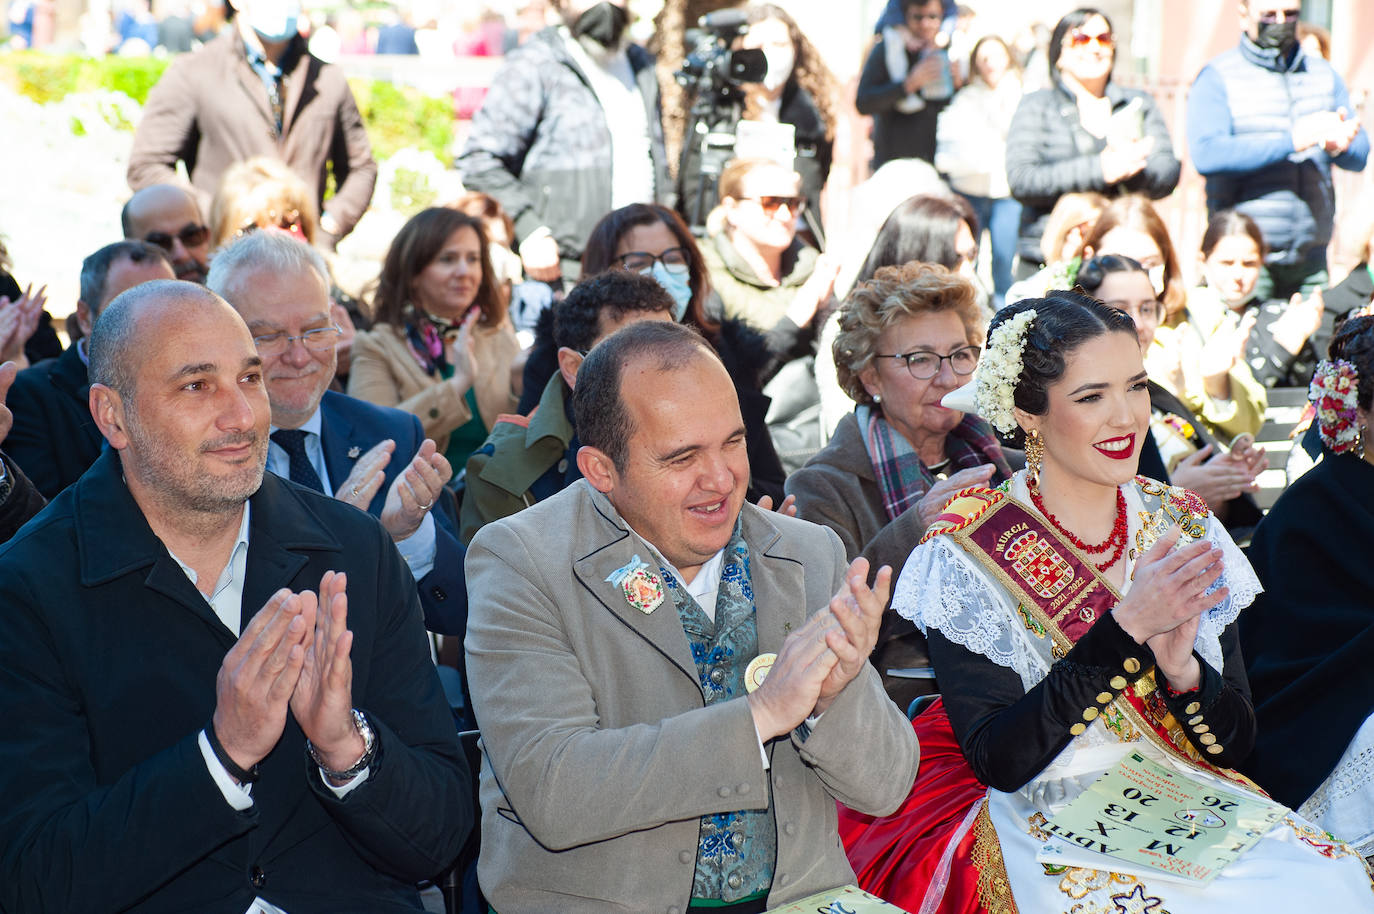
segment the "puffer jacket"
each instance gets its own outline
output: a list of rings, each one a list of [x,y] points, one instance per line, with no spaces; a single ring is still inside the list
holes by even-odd
[[[598,221],[612,209],[611,136],[607,119],[616,113],[604,111],[585,74],[568,53],[560,29],[550,28],[536,34],[509,55],[494,79],[482,106],[473,117],[471,131],[457,163],[466,189],[485,192],[497,199],[515,223],[517,240],[524,240],[542,226],[548,227],[559,245],[565,276],[575,277],[587,238]],[[652,57],[643,49],[631,44],[627,54],[644,102],[652,136],[651,153],[654,161],[656,202],[673,205],[672,185],[668,173],[659,102],[659,90]]]
[[[1030,93],[1022,99],[1011,122],[1006,156],[1007,176],[1012,196],[1023,204],[1018,252],[1025,263],[1040,264],[1043,260],[1039,245],[1045,222],[1059,197],[1066,193],[1092,191],[1107,194],[1143,193],[1152,199],[1164,198],[1176,188],[1181,169],[1165,122],[1153,98],[1148,93],[1109,82],[1105,90],[1115,112],[1122,110],[1134,99],[1140,98],[1144,117],[1144,135],[1155,140],[1143,171],[1124,181],[1108,185],[1103,176],[1099,155],[1106,147],[1106,141],[1087,132],[1081,124],[1076,99],[1065,85],[1057,81],[1055,87]]]

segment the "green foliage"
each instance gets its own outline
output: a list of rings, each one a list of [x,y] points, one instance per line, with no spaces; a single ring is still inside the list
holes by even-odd
[[[78,55],[52,54],[40,51],[0,52],[0,81],[40,104],[52,104],[75,92],[121,91],[142,105],[171,60],[165,58],[143,57],[119,57],[91,58]],[[452,98],[428,96],[414,89],[379,81],[349,80],[372,143],[375,157],[381,161],[403,147],[411,146],[432,152],[442,161],[449,162],[454,134],[454,114]]]
[[[424,173],[406,168],[397,168],[391,187],[391,203],[395,210],[408,218],[437,203],[438,193]]]
[[[49,54],[44,52],[20,51],[0,54],[0,79],[9,84],[21,94],[41,104],[52,104],[73,93],[107,90],[124,92],[141,105],[168,65],[169,60],[149,57],[110,57],[99,59],[73,55]]]
[[[412,146],[431,152],[442,161],[450,161],[454,130],[454,112],[452,98],[426,96],[414,89],[379,81],[349,80],[350,84],[369,134],[375,157],[380,160],[387,158],[399,149]]]

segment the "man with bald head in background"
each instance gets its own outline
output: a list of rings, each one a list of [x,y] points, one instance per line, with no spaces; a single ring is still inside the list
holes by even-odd
[[[121,211],[121,226],[125,239],[148,241],[165,251],[175,270],[176,278],[203,284],[206,279],[209,256],[209,230],[203,221],[197,202],[190,192],[174,184],[154,184],[136,191]]]
[[[429,654],[412,580],[386,532],[371,517],[264,472],[271,414],[259,356],[243,320],[219,296],[191,283],[157,280],[120,295],[97,320],[91,339],[91,412],[110,446],[90,469],[0,551],[0,761],[0,908],[24,912],[213,910],[300,914],[322,910],[410,911],[421,907],[414,883],[441,870],[457,853],[472,822],[466,768]]]
[[[174,278],[173,267],[163,249],[142,241],[120,241],[103,247],[83,260],[75,319],[83,336],[59,356],[39,363],[20,372],[13,385],[8,401],[15,418],[7,449],[44,496],[52,498],[82,475],[98,456],[104,441],[88,408],[88,335],[101,310],[119,294],[144,282]]]

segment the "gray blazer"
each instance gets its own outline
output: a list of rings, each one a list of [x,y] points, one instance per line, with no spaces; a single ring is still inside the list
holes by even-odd
[[[766,807],[772,794],[779,844],[770,907],[854,880],[837,836],[835,799],[870,815],[889,814],[905,799],[915,778],[920,753],[911,727],[868,668],[843,691],[804,742],[795,735],[766,744],[771,767],[764,770],[747,701],[733,700],[705,707],[690,646],[670,601],[645,616],[604,579],[645,549],[606,498],[582,480],[547,501],[482,528],[469,547],[467,561],[470,608],[466,647],[475,714],[483,735],[481,887],[497,912],[683,912],[690,900],[701,815]],[[826,605],[841,583],[846,565],[843,548],[833,531],[745,505],[742,526],[750,549],[760,651],[779,651],[786,633]]]

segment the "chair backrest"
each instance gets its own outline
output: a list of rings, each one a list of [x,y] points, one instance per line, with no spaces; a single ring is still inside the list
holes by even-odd
[[[1282,493],[1287,482],[1284,468],[1292,448],[1301,446],[1299,441],[1289,438],[1301,418],[1308,402],[1306,388],[1272,388],[1267,391],[1267,406],[1264,423],[1256,437],[1256,443],[1267,450],[1269,457],[1269,468],[1259,475],[1259,491],[1254,495],[1261,510],[1267,511]]]
[[[471,775],[471,793],[472,807],[476,816],[475,824],[453,865],[438,881],[444,897],[446,914],[473,914],[487,910],[485,901],[476,887],[475,868],[480,853],[481,833],[481,816],[479,794],[480,773],[482,758],[479,730],[460,731],[459,737],[464,757]]]

